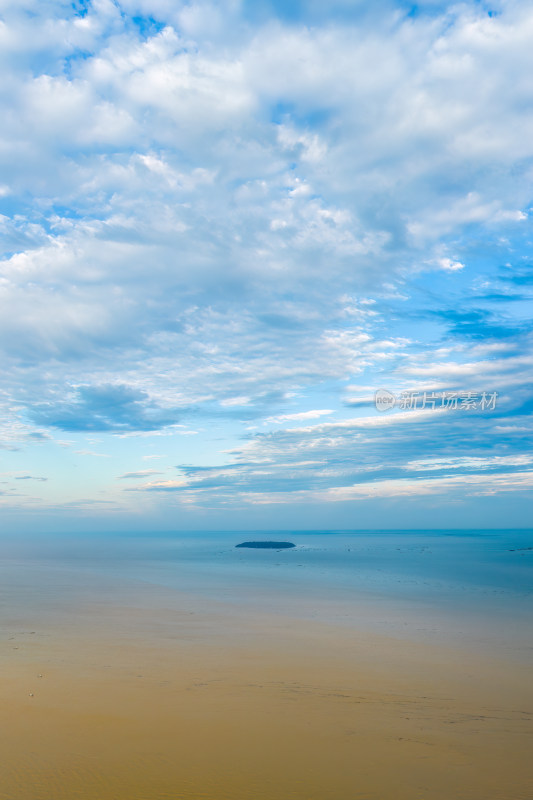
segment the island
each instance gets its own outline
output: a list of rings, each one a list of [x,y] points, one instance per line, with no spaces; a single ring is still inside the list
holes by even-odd
[[[295,547],[295,544],[290,542],[262,541],[248,541],[236,545],[237,548],[246,547],[246,548],[269,549],[284,549],[291,548]]]

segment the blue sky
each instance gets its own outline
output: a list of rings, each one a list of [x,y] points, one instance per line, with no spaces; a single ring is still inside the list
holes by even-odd
[[[4,527],[18,530],[501,527],[530,525],[533,498],[532,347],[533,9],[526,2],[280,2],[145,0],[66,2],[58,0],[0,0],[1,130],[0,135],[1,333],[0,511]],[[394,394],[398,402],[390,411],[377,411],[373,395],[381,388]],[[458,408],[441,399],[459,396]]]

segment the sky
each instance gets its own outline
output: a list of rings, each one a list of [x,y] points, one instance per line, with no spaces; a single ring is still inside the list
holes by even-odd
[[[533,504],[532,202],[533,198],[533,7],[526,1],[465,2],[221,0],[215,3],[174,0],[0,0],[0,359],[0,525],[12,531],[466,528],[531,527]]]

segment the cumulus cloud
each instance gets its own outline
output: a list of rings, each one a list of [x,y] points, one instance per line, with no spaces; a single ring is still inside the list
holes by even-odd
[[[403,425],[401,446],[412,463],[420,462],[416,416],[393,423],[371,417],[373,388],[499,390],[509,414],[502,431],[527,414],[531,363],[530,269],[528,260],[533,156],[532,52],[533,14],[523,2],[503,1],[488,13],[482,3],[422,2],[415,9],[399,0],[378,4],[344,2],[308,4],[175,2],[169,0],[1,1],[0,56],[3,70],[0,209],[0,353],[4,377],[0,446],[12,449],[43,441],[55,430],[127,436],[176,431],[179,422],[214,425],[235,444],[251,421],[269,427],[339,415],[332,428],[298,428],[288,446],[306,452],[324,447],[317,442]],[[306,463],[285,481],[285,488],[336,487],[333,477]],[[251,494],[248,467],[211,479],[240,482]],[[478,428],[487,448],[496,429],[483,421]],[[336,454],[326,448],[318,460],[332,466]],[[349,483],[351,454],[340,458]],[[345,391],[355,381],[367,388],[361,394]],[[489,350],[505,339],[509,350]],[[382,462],[369,455],[368,470]]]
[[[43,404],[37,404],[32,410],[33,417],[39,424],[67,431],[97,431],[154,430],[176,422],[175,415],[150,403],[148,395],[141,391],[135,391],[126,385],[105,385],[103,386],[81,386],[73,394],[72,401]]]

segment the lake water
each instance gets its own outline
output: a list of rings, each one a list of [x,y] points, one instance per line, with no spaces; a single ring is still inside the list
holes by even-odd
[[[487,645],[496,640],[525,654],[529,653],[533,602],[533,531],[518,530],[378,532],[242,532],[155,534],[110,534],[15,537],[4,536],[0,545],[0,576],[3,596],[12,605],[37,605],[41,613],[54,612],[101,587],[102,597],[132,594],[136,603],[149,602],[148,586],[161,587],[190,595],[199,602],[231,604],[240,613],[277,613],[304,619],[318,619],[396,635],[454,638]],[[249,549],[234,547],[245,540],[293,541],[296,547],[287,550]]]
[[[0,727],[0,800],[246,800],[423,800],[529,800],[533,795],[530,765],[532,721],[531,664],[533,653],[533,531],[372,532],[255,532],[7,536],[0,537],[0,699],[3,723]],[[297,546],[284,550],[236,548],[243,540],[290,540]]]

